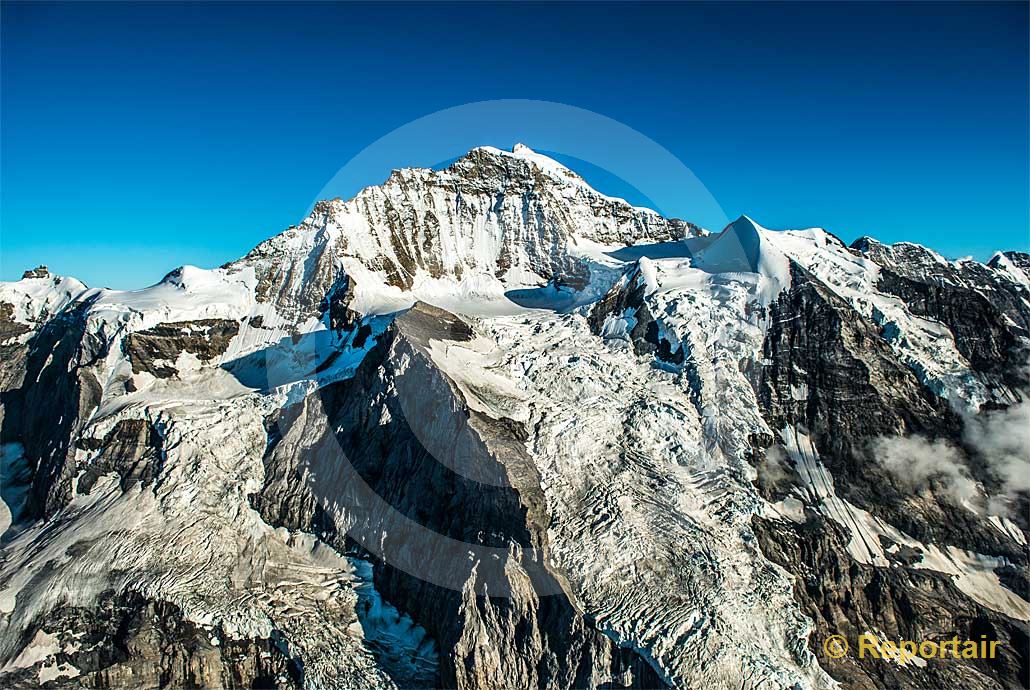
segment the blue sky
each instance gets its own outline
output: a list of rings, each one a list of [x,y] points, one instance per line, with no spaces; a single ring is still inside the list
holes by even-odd
[[[143,4],[3,4],[0,119],[0,279],[13,279],[38,262],[94,285],[141,288],[183,262],[212,267],[243,254],[254,244],[301,219],[312,199],[347,161],[384,134],[434,111],[476,101],[509,98],[550,100],[583,108],[622,122],[668,149],[694,172],[730,218],[746,213],[768,227],[824,226],[848,241],[862,235],[925,243],[951,256],[989,257],[994,248],[1029,248],[1028,4],[656,4],[644,6],[511,4]],[[602,191],[639,199],[619,178],[634,179],[645,162],[626,160],[618,170],[584,172]],[[369,185],[386,178],[385,170],[367,172]],[[393,168],[424,161],[407,161],[399,150]],[[481,141],[507,148],[511,141]]]

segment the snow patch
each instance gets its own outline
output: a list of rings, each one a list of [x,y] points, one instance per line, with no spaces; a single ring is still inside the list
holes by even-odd
[[[0,672],[6,672],[23,668],[29,668],[54,656],[61,651],[58,637],[39,628],[34,637],[16,657],[0,668]]]

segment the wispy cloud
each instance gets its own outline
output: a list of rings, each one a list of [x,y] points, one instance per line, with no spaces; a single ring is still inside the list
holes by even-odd
[[[1030,491],[1030,398],[1002,410],[985,412],[979,415],[967,417],[964,429],[964,442],[982,457],[996,476],[1002,481],[1005,496],[1010,497],[1016,493]],[[996,508],[1001,502],[993,499],[988,506],[993,512],[1001,512]]]
[[[871,444],[874,457],[892,474],[898,484],[912,491],[931,489],[938,494],[943,494],[957,504],[979,501],[980,495],[976,482],[971,478],[962,460],[962,453],[958,448],[943,440],[930,440],[920,436],[902,437],[880,437]]]
[[[892,475],[898,484],[913,491],[930,489],[957,504],[977,505],[992,513],[1004,513],[1009,499],[1017,493],[1030,491],[1030,398],[1004,409],[966,416],[963,431],[963,449],[945,440],[932,440],[919,436],[876,438],[871,445],[872,454]],[[967,468],[966,455],[969,450],[975,453],[1002,485],[1002,491],[992,496],[986,496]]]

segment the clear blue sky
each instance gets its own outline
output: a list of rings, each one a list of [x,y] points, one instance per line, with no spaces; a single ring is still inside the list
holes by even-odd
[[[545,5],[171,4],[4,4],[2,8],[0,278],[12,279],[39,262],[95,285],[140,288],[182,263],[217,266],[301,218],[312,198],[346,161],[382,135],[422,115],[472,101],[503,98],[539,99],[576,105],[625,123],[664,146],[692,169],[731,218],[745,212],[768,227],[824,226],[849,241],[863,234],[929,244],[951,256],[988,257],[995,248],[1027,249],[1030,239],[1028,200],[1028,4],[762,4]],[[604,192],[634,196],[609,175],[586,173]]]

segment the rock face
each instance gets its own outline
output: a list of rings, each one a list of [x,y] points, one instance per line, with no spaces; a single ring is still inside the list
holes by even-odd
[[[633,345],[634,350],[638,355],[652,354],[662,361],[677,365],[683,364],[685,356],[683,344],[670,342],[668,330],[660,319],[656,321],[644,298],[649,287],[640,267],[628,274],[616,285],[590,311],[588,320],[592,331],[599,336],[626,336]]]
[[[797,264],[792,264],[792,284],[771,307],[771,322],[763,349],[764,361],[756,391],[772,429],[804,429],[818,457],[823,457],[841,498],[925,543],[945,543],[1011,560],[1019,572],[1027,572],[1027,549],[984,523],[970,510],[931,487],[914,495],[882,466],[870,460],[869,441],[878,437],[918,435],[927,438],[952,438],[961,432],[962,422],[947,404],[921,385],[912,371],[898,364],[877,329]],[[754,517],[756,532],[769,559],[797,575],[796,595],[819,632],[809,640],[812,650],[834,677],[855,688],[920,687],[1007,687],[1022,683],[1028,671],[1026,626],[975,602],[957,589],[947,577],[915,568],[925,557],[919,549],[888,552],[889,567],[879,569],[857,561],[849,553],[848,542],[859,536],[817,512],[807,512],[803,523]],[[829,657],[816,642],[838,633],[857,646],[858,635],[874,630],[891,639],[981,639],[1000,640],[1007,652],[990,662],[956,660],[887,672],[881,660]],[[804,500],[818,509],[821,497],[812,492]],[[874,535],[886,547],[890,542],[884,535]],[[799,389],[807,391],[803,400],[792,393]],[[970,474],[982,468],[970,463]]]
[[[665,686],[645,660],[601,634],[577,611],[547,564],[546,510],[535,469],[523,448],[525,430],[511,419],[495,420],[469,409],[453,382],[431,361],[430,343],[465,342],[473,333],[460,319],[427,305],[418,304],[384,332],[353,378],[322,388],[317,400],[302,402],[273,421],[265,461],[266,485],[252,500],[268,523],[313,532],[345,551],[346,536],[376,557],[375,581],[378,589],[428,630],[443,648],[451,651],[441,669],[441,687],[490,688],[513,682],[532,687],[576,688],[618,683],[620,687],[656,688]],[[479,548],[483,557],[466,558],[468,551]]]
[[[86,331],[87,315],[92,302],[88,300],[60,313],[44,324],[33,336],[19,358],[8,362],[7,366],[21,370],[21,376],[12,377],[18,385],[3,392],[4,412],[0,438],[5,443],[20,443],[23,447],[33,474],[27,515],[32,518],[52,515],[70,499],[72,478],[77,470],[72,443],[100,401],[102,388],[91,366],[106,355],[108,345],[103,339]]]
[[[85,475],[78,480],[77,487],[78,492],[88,493],[98,478],[105,473],[114,472],[120,477],[122,489],[126,490],[133,482],[139,482],[146,488],[155,481],[159,475],[163,454],[163,440],[157,428],[147,420],[137,419],[120,420],[102,439],[80,438],[78,447],[88,451],[98,451],[97,459],[86,467]]]
[[[14,306],[9,303],[0,303],[0,340],[5,341],[14,339],[30,331],[30,327],[24,324],[20,323],[14,319]]]
[[[1025,387],[1030,383],[1026,371],[1027,356],[1025,340],[1030,331],[1030,311],[1027,306],[1030,290],[1026,284],[1008,280],[1006,274],[997,270],[1004,260],[1017,274],[1024,270],[1026,255],[1016,252],[997,255],[989,265],[968,261],[951,264],[923,246],[905,244],[887,247],[869,238],[861,238],[853,246],[881,266],[879,289],[902,299],[912,313],[944,324],[949,328],[961,353],[975,370],[1012,386]]]
[[[125,353],[132,364],[133,373],[139,373],[145,371],[158,378],[166,378],[176,373],[175,362],[182,353],[189,353],[204,361],[209,361],[225,352],[231,339],[237,335],[240,326],[237,322],[223,319],[205,319],[201,320],[159,324],[153,328],[128,334],[124,342]]]
[[[980,523],[969,511],[944,500],[927,500],[896,489],[898,482],[882,467],[870,461],[869,441],[881,437],[917,435],[929,439],[956,439],[963,424],[946,403],[920,384],[912,371],[899,363],[876,329],[797,264],[792,264],[792,285],[770,308],[771,322],[763,349],[764,361],[756,391],[771,429],[805,428],[820,456],[827,459],[827,469],[840,484],[842,497],[886,520],[921,541],[943,541],[985,553],[1003,555],[1025,562],[1025,553],[996,531]],[[803,400],[793,393],[803,388],[807,393]]]
[[[205,629],[185,619],[177,606],[161,601],[152,601],[134,593],[119,595],[103,593],[93,608],[59,607],[44,620],[34,621],[25,628],[26,640],[49,642],[55,651],[49,664],[33,664],[6,675],[10,688],[35,688],[43,684],[52,688],[83,688],[171,687],[240,690],[254,688],[285,690],[303,687],[303,668],[290,658],[281,637],[240,640],[229,638],[218,628]]]
[[[980,661],[954,659],[923,664],[889,665],[868,655],[864,659],[853,655],[835,660],[818,645],[812,643],[812,650],[832,675],[846,686],[860,689],[957,687],[1008,688],[1023,685],[1029,672],[1027,650],[1030,643],[1025,626],[974,602],[957,590],[949,578],[934,572],[903,567],[877,568],[857,563],[847,555],[847,534],[838,524],[814,515],[799,526],[756,518],[756,530],[765,552],[773,562],[793,572],[801,572],[794,589],[803,608],[816,624],[812,641],[836,634],[843,635],[853,643],[860,634],[874,630],[890,640],[983,640],[999,642],[997,658]]]
[[[1028,255],[1000,252],[989,262],[949,261],[920,246],[861,240],[850,247],[823,230],[769,231],[744,216],[716,234],[597,193],[570,170],[522,146],[511,152],[482,147],[442,170],[404,169],[352,199],[320,201],[307,219],[217,270],[182,267],[140,292],[100,291],[38,269],[0,287],[0,677],[3,687],[403,688],[886,688],[1027,686],[1029,443],[1017,433],[1029,416],[1025,359],[1030,329]],[[825,655],[824,639],[871,632],[887,639],[983,638],[999,642],[1002,654],[990,661],[930,659],[921,664]]]

